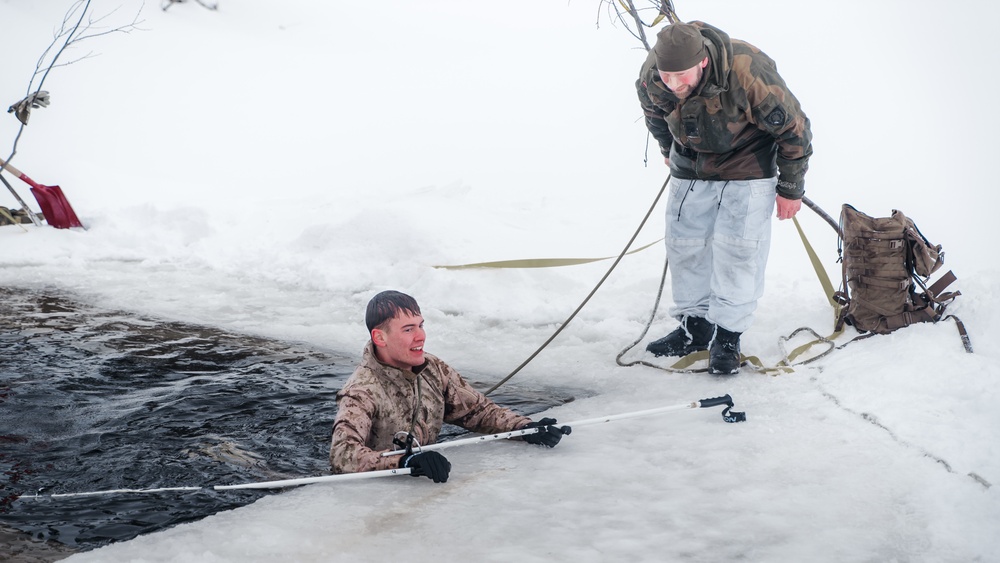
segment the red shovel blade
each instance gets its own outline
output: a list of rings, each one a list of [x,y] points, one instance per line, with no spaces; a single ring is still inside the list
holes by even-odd
[[[31,187],[31,191],[42,210],[45,221],[55,228],[63,229],[74,227],[84,227],[59,186],[49,186],[36,184]]]

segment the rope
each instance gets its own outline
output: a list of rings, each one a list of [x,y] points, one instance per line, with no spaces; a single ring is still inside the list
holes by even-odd
[[[698,351],[678,359],[674,364],[668,367],[657,365],[644,360],[637,360],[627,363],[622,361],[622,357],[644,339],[656,316],[662,296],[669,264],[669,260],[665,259],[661,279],[651,314],[639,337],[633,342],[624,348],[616,357],[616,364],[623,367],[630,367],[640,365],[674,373],[706,373],[709,368],[691,368],[695,363],[708,359],[708,351]],[[757,370],[767,373],[776,370],[784,372],[785,368],[766,368],[757,356],[746,356],[741,354],[741,367],[751,363]]]
[[[842,348],[854,340],[838,346],[832,341],[844,332],[840,329],[827,337],[821,336],[809,327],[800,327],[786,337],[779,337],[779,346],[784,357],[776,366],[768,367],[756,356],[741,355],[741,366],[751,365],[758,372],[775,375],[794,372],[793,366],[807,364],[826,356],[834,350]],[[674,373],[707,373],[708,368],[691,368],[697,363],[708,359],[708,351],[695,352],[679,359],[670,366],[660,366],[644,360],[625,362],[621,359],[645,338],[656,316],[662,297],[670,261],[665,258],[660,281],[652,311],[639,337],[616,355],[616,364],[623,367],[640,365]],[[503,379],[486,391],[487,396],[507,382],[530,362],[561,333],[589,301],[617,266],[624,256],[640,251],[661,241],[656,241],[630,252],[630,248],[658,203],[671,179],[669,175],[637,229],[615,261],[586,298],[547,340],[525,360]],[[547,267],[586,263],[609,258],[587,259],[536,259],[487,262],[454,266],[434,266],[438,268],[459,269],[479,267]],[[793,217],[793,221],[828,300],[834,309],[835,319],[839,314],[839,306],[833,298],[833,286],[817,254],[809,242],[797,219]],[[789,352],[785,350],[784,344],[803,331],[812,333],[816,339]],[[828,214],[806,197],[802,201],[829,224],[839,236],[841,232],[839,226]],[[827,350],[802,362],[794,363],[796,359],[817,344],[827,344]]]
[[[843,334],[843,329],[837,330],[825,338],[809,327],[800,327],[786,337],[779,337],[779,347],[783,356],[781,361],[774,367],[766,367],[758,357],[741,355],[741,366],[750,364],[758,371],[775,375],[794,371],[792,367],[808,364],[826,356],[835,350],[841,349],[851,342],[868,336],[858,337],[838,346],[833,340]],[[692,369],[691,366],[708,358],[708,351],[700,351],[687,355],[668,367],[660,366],[644,360],[623,362],[622,357],[643,340],[656,316],[665,284],[668,265],[665,261],[662,277],[651,315],[640,336],[617,355],[616,363],[623,367],[641,365],[675,373],[696,373],[707,372],[707,368]],[[795,226],[827,299],[833,308],[835,322],[840,313],[840,306],[833,298],[834,291],[833,286],[820,259],[807,238],[797,218],[793,217],[793,222]],[[837,222],[817,205],[807,198],[803,197],[803,203],[830,225],[840,237],[841,231]],[[785,344],[797,335],[804,332],[814,335],[814,340],[797,347],[790,352],[786,351]],[[795,363],[797,358],[818,344],[827,345],[827,350],[806,360]],[[960,321],[956,319],[960,333],[964,331]],[[963,344],[967,343],[968,337],[963,334]],[[967,345],[965,349],[969,350],[971,346]]]
[[[593,289],[576,309],[542,345],[508,375],[484,393],[488,395],[508,381],[529,363],[563,331],[589,301],[624,257],[644,226],[646,222],[656,207],[670,180],[669,173],[653,202],[634,233],[618,256],[604,275]]]
[[[779,337],[779,345],[783,354],[783,360],[773,367],[766,367],[758,357],[741,355],[741,366],[750,364],[758,371],[771,374],[790,373],[793,365],[804,365],[827,355],[835,349],[836,345],[831,341],[843,332],[838,330],[828,337],[823,337],[810,328],[802,326],[787,337]],[[622,357],[644,339],[655,318],[663,292],[669,261],[665,260],[662,276],[655,301],[649,319],[638,338],[622,350],[616,357],[616,362],[619,366],[626,367],[640,365],[675,373],[697,373],[708,372],[707,368],[692,369],[691,366],[709,357],[707,351],[694,352],[680,359],[669,367],[659,365],[643,360],[622,362]],[[839,307],[832,297],[833,287],[817,254],[809,242],[797,219],[793,217],[793,221],[829,302],[834,308],[835,320],[839,314]],[[784,343],[803,331],[811,332],[816,339],[795,349],[789,353],[785,351]],[[818,355],[797,364],[793,363],[795,359],[820,342],[826,344],[829,348]],[[812,202],[803,198],[809,208],[818,214],[839,232],[837,224],[821,209]]]

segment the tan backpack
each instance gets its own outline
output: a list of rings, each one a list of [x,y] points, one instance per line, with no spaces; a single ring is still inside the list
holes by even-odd
[[[932,245],[917,228],[915,224],[900,211],[894,209],[890,217],[873,218],[844,203],[841,216],[841,239],[838,245],[839,260],[842,264],[843,286],[833,297],[843,306],[835,328],[840,331],[845,322],[862,332],[885,334],[917,322],[936,322],[942,318],[947,305],[960,295],[959,291],[945,292],[946,287],[957,279],[950,270],[929,287],[928,278],[942,266],[944,257],[941,245]]]

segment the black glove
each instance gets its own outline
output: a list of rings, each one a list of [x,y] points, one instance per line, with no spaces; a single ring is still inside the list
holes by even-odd
[[[541,445],[548,447],[554,447],[560,442],[562,435],[569,435],[572,428],[568,426],[556,427],[557,420],[552,418],[544,418],[536,422],[531,422],[522,428],[528,428],[545,427],[537,433],[523,436],[523,440],[531,444]]]
[[[400,468],[411,468],[411,476],[426,476],[431,479],[436,483],[443,483],[447,481],[451,467],[450,462],[441,454],[436,451],[428,451],[424,452],[418,452],[402,458],[399,465]]]

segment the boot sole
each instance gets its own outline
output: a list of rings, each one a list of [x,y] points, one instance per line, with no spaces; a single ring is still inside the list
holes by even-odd
[[[647,348],[646,350],[651,353],[656,357],[682,357],[696,352],[708,350],[708,346],[707,345],[703,347],[689,347],[680,352],[675,353],[661,352],[654,351]]]

